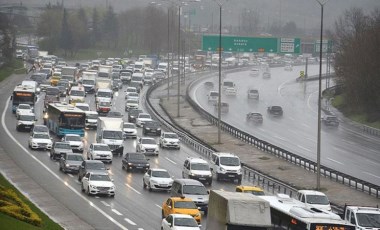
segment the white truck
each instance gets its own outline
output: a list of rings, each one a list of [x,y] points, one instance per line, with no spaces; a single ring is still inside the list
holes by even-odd
[[[98,117],[97,128],[97,132],[96,139],[97,143],[100,143],[107,144],[110,148],[113,154],[123,155],[123,149],[124,151],[123,142],[123,122],[122,118],[108,117]]]
[[[99,78],[96,78],[96,84],[95,89],[96,91],[100,89],[110,89],[111,91],[112,87],[112,83],[111,79],[101,78],[97,77]]]
[[[230,230],[245,229],[243,230],[272,229],[271,219],[270,206],[269,202],[251,194],[245,193],[240,193],[217,190],[211,190],[210,192],[206,230]]]
[[[96,89],[95,99],[95,103],[98,103],[100,100],[107,101],[111,102],[112,98],[113,98],[112,83],[111,79],[103,78],[98,77],[97,79],[96,77]]]
[[[95,89],[97,74],[96,72],[86,72],[86,71],[82,73],[82,84],[84,88],[87,93],[95,93]]]
[[[380,228],[380,208],[378,207],[365,207],[346,205],[344,209],[344,213],[343,214],[342,219],[354,225],[355,225],[357,230],[366,230],[364,229],[379,230]]]
[[[98,77],[101,78],[106,78],[110,79],[111,78],[112,70],[112,66],[100,65],[98,68]]]

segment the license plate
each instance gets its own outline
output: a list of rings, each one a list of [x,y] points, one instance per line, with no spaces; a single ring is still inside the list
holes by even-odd
[[[234,177],[234,175],[228,175],[228,177]]]
[[[199,180],[205,180],[207,178],[199,178]]]
[[[144,167],[140,166],[136,166],[136,168],[139,168],[140,169]]]

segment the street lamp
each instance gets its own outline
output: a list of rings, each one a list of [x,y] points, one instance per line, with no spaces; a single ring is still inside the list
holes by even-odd
[[[321,95],[322,75],[322,50],[323,30],[323,14],[324,6],[327,2],[329,0],[317,0],[321,7],[321,19],[320,40],[320,48],[319,53],[320,51],[319,59],[320,63],[319,64],[319,83],[318,104],[318,122],[317,141],[317,190],[320,190],[320,184],[321,164]]]

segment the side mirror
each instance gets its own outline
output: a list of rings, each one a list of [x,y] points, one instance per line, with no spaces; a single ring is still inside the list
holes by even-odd
[[[114,182],[114,179],[111,179],[111,182]]]
[[[172,209],[171,208],[173,207],[169,205],[168,204],[168,208]]]
[[[207,190],[207,194],[210,194],[210,190]]]
[[[79,167],[84,168],[84,166],[82,165]]]
[[[85,177],[84,177],[81,179],[87,181],[89,179]]]

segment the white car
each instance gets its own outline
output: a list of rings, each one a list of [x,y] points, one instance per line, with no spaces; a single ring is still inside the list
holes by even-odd
[[[126,95],[126,99],[131,99],[139,101],[139,94],[136,92],[137,93],[131,92]]]
[[[146,68],[145,71],[145,76],[152,77],[154,73],[154,70],[149,68]]]
[[[264,72],[262,76],[264,79],[268,79],[271,78],[271,73],[269,72]]]
[[[105,162],[112,163],[113,155],[111,150],[107,144],[97,143],[91,143],[87,152],[87,159],[95,160],[99,160]]]
[[[17,107],[15,114],[17,118],[18,117],[20,113],[33,113],[33,108],[28,104],[19,104]]]
[[[255,76],[253,77],[259,76],[260,70],[256,68],[252,68],[249,74],[251,75],[249,76]]]
[[[225,92],[226,96],[236,96],[237,92],[236,88],[232,87],[228,87],[230,88],[226,88]]]
[[[152,121],[152,119],[150,115],[146,113],[140,113],[136,119],[136,124],[138,127],[142,127],[143,126],[145,122],[150,121]]]
[[[124,122],[123,125],[123,132],[124,138],[130,138],[128,137],[137,138],[137,129],[134,123],[130,123]]]
[[[168,172],[168,170],[155,168],[156,169],[150,169],[144,174],[143,179],[143,187],[149,189],[149,191],[156,190],[163,190],[170,191],[173,183],[173,180],[171,176]]]
[[[171,214],[162,220],[161,229],[164,230],[200,230],[200,226],[199,228],[197,221],[190,215],[186,214]]]
[[[67,134],[62,138],[62,142],[68,142],[73,150],[73,152],[83,152],[84,146],[83,141],[80,135],[74,134]]]
[[[127,99],[125,106],[125,111],[129,111],[131,109],[138,109],[139,105],[139,101],[134,99]]]
[[[75,107],[76,107],[86,112],[86,111],[90,111],[90,107],[89,104],[85,103],[75,103]]]
[[[284,68],[285,71],[293,71],[293,69],[292,65],[286,65]]]
[[[33,133],[29,138],[28,144],[29,148],[34,149],[39,149],[50,150],[52,147],[53,143],[49,134],[43,133]]]
[[[162,132],[159,140],[159,144],[161,148],[173,148],[180,149],[180,141],[178,136],[176,133],[166,132]]]
[[[108,195],[112,197],[116,196],[115,195],[115,186],[113,182],[107,173],[93,172],[87,172],[82,179],[81,189],[84,192],[88,195],[96,195],[101,194]]]
[[[138,93],[137,88],[135,87],[127,87],[127,89],[125,91],[125,99],[127,99],[130,92],[131,93]]]
[[[159,148],[154,138],[144,137],[140,137],[142,138],[139,138],[136,148],[136,152],[141,152],[145,154],[152,154],[158,156],[159,154]]]
[[[219,93],[216,91],[210,91],[208,95],[208,102],[211,103],[215,103],[217,102],[219,97]]]

